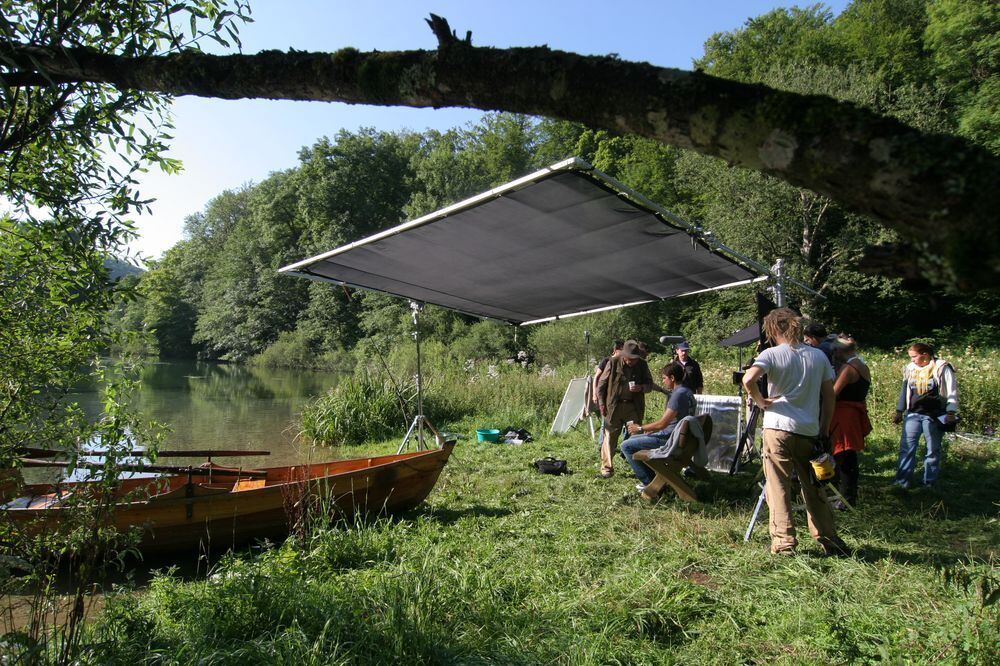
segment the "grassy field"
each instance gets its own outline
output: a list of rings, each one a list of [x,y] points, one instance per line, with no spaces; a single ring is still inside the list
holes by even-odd
[[[1000,634],[998,554],[1000,550],[1000,446],[997,441],[952,440],[938,487],[906,493],[889,491],[899,433],[888,423],[900,360],[889,356],[871,359],[877,378],[872,404],[876,429],[863,456],[859,509],[837,516],[843,538],[860,552],[852,559],[824,559],[805,531],[803,514],[796,515],[803,543],[794,559],[770,556],[765,519],[747,545],[741,540],[756,496],[752,469],[735,477],[718,475],[696,486],[704,502],[688,505],[669,496],[652,507],[640,499],[621,459],[612,480],[596,479],[596,446],[582,430],[555,438],[545,435],[567,377],[539,379],[536,373],[501,372],[491,393],[485,375],[465,378],[464,399],[479,409],[445,425],[467,434],[477,426],[526,425],[538,440],[518,447],[462,440],[428,502],[409,516],[333,527],[261,552],[226,557],[206,579],[189,581],[163,574],[142,592],[125,591],[111,598],[103,614],[89,626],[87,659],[99,663],[367,663],[564,664],[997,663]],[[984,370],[996,358],[981,354],[968,362],[987,374],[969,393],[983,392],[986,420],[994,418],[996,377]],[[550,454],[569,460],[572,476],[542,476],[529,469],[530,461]],[[336,451],[350,457],[394,450],[399,439]],[[726,365],[707,368],[709,390],[728,392]],[[522,404],[519,384],[532,398]]]

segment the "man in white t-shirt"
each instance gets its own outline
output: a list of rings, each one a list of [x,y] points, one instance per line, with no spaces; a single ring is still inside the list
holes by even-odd
[[[810,531],[827,555],[845,555],[850,551],[836,534],[832,511],[812,480],[810,461],[817,438],[827,438],[835,402],[833,370],[823,351],[803,343],[802,319],[788,308],[779,308],[768,314],[763,323],[768,338],[776,345],[761,352],[745,375],[743,383],[752,399],[764,412],[763,429],[763,463],[766,483],[765,490],[770,516],[771,551],[776,554],[793,555],[797,543],[792,515],[790,486],[793,472],[797,473],[806,507]],[[769,398],[762,397],[757,382],[766,373]]]

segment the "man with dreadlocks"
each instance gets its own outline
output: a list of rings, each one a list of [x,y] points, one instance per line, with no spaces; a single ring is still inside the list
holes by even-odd
[[[849,550],[836,533],[831,509],[813,482],[810,463],[818,439],[827,439],[835,403],[833,369],[823,351],[803,343],[803,326],[801,318],[789,308],[778,308],[770,312],[763,320],[764,331],[775,346],[762,351],[745,374],[743,384],[758,407],[763,410],[763,462],[765,477],[765,490],[770,516],[771,552],[780,555],[793,555],[797,544],[791,508],[791,485],[793,474],[797,474],[806,508],[810,532],[827,555],[849,555]],[[768,398],[763,398],[757,382],[766,373],[768,381]]]

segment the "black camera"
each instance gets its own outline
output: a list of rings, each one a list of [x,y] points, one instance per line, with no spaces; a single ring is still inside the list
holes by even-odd
[[[745,375],[745,371],[738,371],[732,373],[732,383],[737,386],[741,386]]]

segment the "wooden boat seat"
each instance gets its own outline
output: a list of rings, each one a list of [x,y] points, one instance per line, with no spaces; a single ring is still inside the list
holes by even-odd
[[[266,479],[240,479],[233,488],[233,492],[237,492],[264,488],[266,484]]]
[[[54,493],[48,493],[14,498],[0,506],[0,510],[15,509],[45,509],[57,507],[64,500],[69,497],[72,493]]]
[[[678,426],[680,429],[678,447],[668,458],[649,459],[650,450],[637,451],[633,458],[642,462],[655,472],[655,478],[642,492],[642,497],[653,502],[662,495],[666,485],[671,486],[679,497],[685,501],[694,502],[698,501],[697,494],[682,476],[684,468],[692,468],[697,478],[708,478],[708,471],[691,460],[696,453],[698,440],[687,433],[688,425],[685,421]],[[697,417],[702,429],[706,443],[711,437],[713,423],[710,415],[706,414]]]

